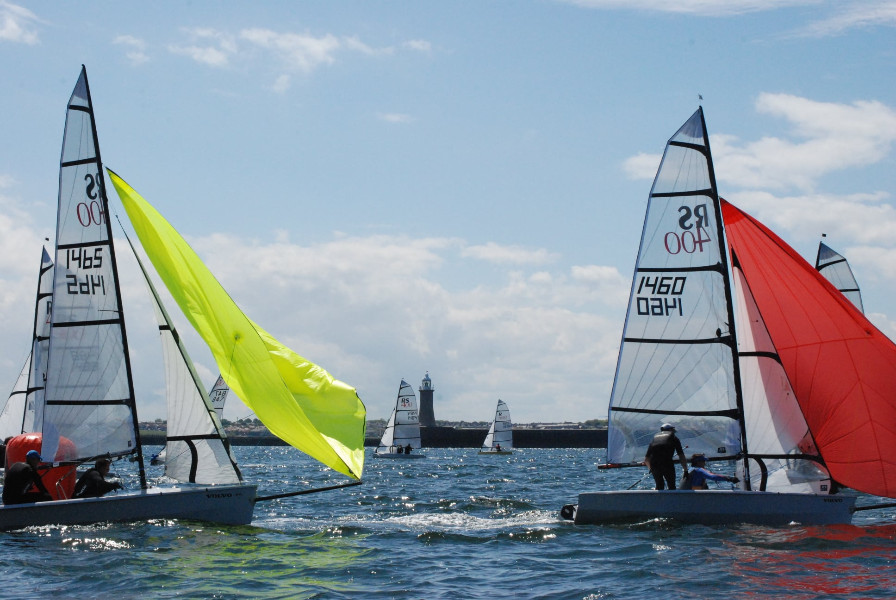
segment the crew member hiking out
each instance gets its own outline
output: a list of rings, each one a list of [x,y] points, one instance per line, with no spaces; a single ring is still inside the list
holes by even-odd
[[[675,434],[675,428],[672,424],[664,423],[661,427],[660,432],[655,435],[648,448],[644,459],[644,463],[654,478],[657,490],[662,490],[666,487],[671,490],[676,489],[676,476],[674,462],[674,454],[678,455],[685,474],[688,473],[688,464],[680,441]]]

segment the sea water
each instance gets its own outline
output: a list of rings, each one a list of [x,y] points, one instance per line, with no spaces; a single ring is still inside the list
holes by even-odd
[[[818,527],[700,526],[654,520],[629,524],[578,526],[558,518],[561,505],[574,502],[580,491],[650,486],[642,468],[599,472],[594,465],[604,459],[603,449],[518,449],[510,456],[478,455],[476,449],[427,449],[423,460],[390,460],[371,457],[369,448],[362,486],[258,503],[251,526],[226,526],[168,521],[69,527],[44,527],[0,534],[1,598],[64,598],[443,598],[451,600],[513,598],[576,599],[643,598],[896,598],[896,509],[857,512],[852,525]],[[235,447],[246,480],[259,483],[259,496],[340,483],[339,476],[289,447]],[[134,474],[117,464],[128,486],[134,486]],[[162,477],[163,467],[147,467],[150,479]],[[861,497],[858,504],[876,502],[877,498]]]

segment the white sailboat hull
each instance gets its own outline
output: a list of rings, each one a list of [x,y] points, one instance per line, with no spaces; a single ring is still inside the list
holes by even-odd
[[[59,525],[81,525],[105,522],[138,521],[153,519],[183,519],[237,525],[251,523],[258,486],[250,484],[154,488],[130,492],[118,493],[99,498],[74,499],[4,506],[0,506],[0,532],[32,526]]]
[[[424,454],[413,453],[409,454],[405,453],[400,454],[396,453],[376,453],[376,452],[372,455],[377,458],[396,459],[421,459],[426,458]]]
[[[576,524],[598,524],[608,522],[660,518],[666,518],[688,523],[715,524],[727,524],[746,523],[777,526],[795,522],[808,525],[845,524],[851,521],[856,497],[843,495],[763,492],[732,490],[664,490],[628,490],[581,493],[573,519]]]

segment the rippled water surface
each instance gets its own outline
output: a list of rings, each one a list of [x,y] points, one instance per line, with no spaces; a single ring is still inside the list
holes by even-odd
[[[335,598],[559,598],[582,599],[663,597],[720,598],[896,598],[896,510],[861,511],[850,526],[769,528],[753,526],[712,527],[656,521],[628,525],[576,526],[559,518],[559,507],[575,501],[578,491],[628,488],[645,474],[639,470],[596,472],[603,450],[520,449],[510,456],[480,456],[472,449],[431,449],[424,460],[400,461],[368,458],[362,486],[258,504],[252,526],[227,527],[168,521],[77,527],[50,527],[0,534],[3,598]],[[338,476],[290,448],[239,447],[235,449],[246,479],[258,483],[260,496],[341,482]],[[150,467],[149,477],[161,475],[161,467]]]

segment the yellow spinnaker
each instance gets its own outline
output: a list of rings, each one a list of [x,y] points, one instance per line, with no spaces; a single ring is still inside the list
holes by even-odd
[[[336,471],[360,480],[363,470],[366,409],[353,388],[333,378],[322,368],[301,357],[254,323],[241,311],[183,238],[162,216],[117,174],[107,169],[132,224],[151,262],[187,318],[208,345],[226,382],[235,393],[275,435]]]

